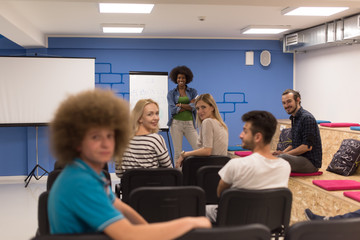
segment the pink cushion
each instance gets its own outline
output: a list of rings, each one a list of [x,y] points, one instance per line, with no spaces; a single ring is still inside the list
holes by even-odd
[[[291,172],[290,176],[292,177],[301,176],[314,176],[321,175],[324,173],[321,171],[317,171],[319,172],[309,173],[301,173]]]
[[[343,195],[352,199],[360,202],[360,192],[356,191],[357,192],[346,192],[342,193],[345,194]]]
[[[239,157],[244,157],[252,154],[252,151],[237,151],[236,150],[235,155],[241,156]]]
[[[329,191],[340,190],[351,190],[360,189],[360,182],[358,182],[354,180],[312,180],[313,184],[318,186],[324,189]]]
[[[356,126],[360,126],[360,124],[356,123],[320,123],[320,126],[329,127],[347,127]]]

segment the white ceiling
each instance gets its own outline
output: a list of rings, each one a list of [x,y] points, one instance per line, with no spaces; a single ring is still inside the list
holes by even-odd
[[[243,35],[239,31],[249,25],[289,25],[292,29],[286,33],[310,27],[354,14],[360,13],[360,0],[237,0],[141,0],[137,1],[131,0],[108,1],[88,0],[0,0],[0,34],[20,45],[27,48],[34,47],[47,47],[47,37],[55,36],[72,37],[118,37],[163,38],[207,38],[230,39],[281,39],[284,33],[277,35]],[[99,14],[98,2],[149,3],[156,3],[151,14]],[[297,7],[299,6],[332,6],[351,7],[347,11],[328,17],[298,17],[281,15],[281,11],[287,7]],[[101,24],[114,24],[112,23],[129,24],[145,24],[145,28],[142,34],[104,34],[101,30]],[[199,16],[205,16],[204,22],[199,20]]]

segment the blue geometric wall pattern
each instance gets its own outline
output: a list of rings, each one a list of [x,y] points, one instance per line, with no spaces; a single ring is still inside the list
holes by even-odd
[[[95,84],[97,88],[108,89],[114,91],[116,95],[126,100],[129,100],[129,73],[120,73],[112,72],[112,63],[95,63]],[[226,115],[231,113],[235,113],[236,109],[236,104],[247,104],[245,93],[241,92],[225,92],[223,95],[223,101],[216,102],[218,106],[220,114],[221,114],[224,121],[226,120]]]
[[[112,64],[110,63],[95,63],[95,85],[97,88],[106,89],[112,90],[117,96],[121,97],[126,100],[129,100],[129,73],[117,73],[112,71]]]
[[[129,73],[117,73],[112,71],[112,63],[95,63],[95,84],[97,88],[108,89],[114,91],[114,93],[125,100],[129,100]],[[235,113],[236,109],[236,104],[247,104],[246,98],[244,92],[225,92],[223,95],[223,101],[216,102],[218,106],[220,114],[221,114],[224,121],[226,120],[226,115],[231,113]]]
[[[236,109],[236,104],[245,104],[249,103],[245,100],[245,93],[241,92],[225,92],[223,95],[223,101],[221,102],[216,102],[220,112],[224,121],[226,120],[226,114],[231,113],[235,113]]]

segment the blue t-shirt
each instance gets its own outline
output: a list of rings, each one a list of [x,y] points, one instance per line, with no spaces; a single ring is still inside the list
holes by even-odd
[[[80,159],[75,159],[74,162],[65,167],[54,183],[49,193],[48,208],[48,214],[51,234],[89,233],[98,232],[103,231],[106,227],[115,222],[124,218],[124,216],[113,205],[115,197],[105,176],[102,172],[98,174],[93,169]]]

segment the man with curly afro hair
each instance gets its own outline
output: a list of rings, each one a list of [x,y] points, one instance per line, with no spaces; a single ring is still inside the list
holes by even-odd
[[[115,96],[111,91],[97,90],[90,90],[71,96],[60,105],[50,126],[51,138],[51,144],[54,155],[61,164],[65,166],[50,190],[48,202],[48,215],[51,234],[67,234],[103,232],[113,239],[174,239],[196,227],[211,227],[210,222],[204,217],[192,217],[182,218],[167,222],[150,224],[133,209],[115,196],[102,171],[104,165],[113,159],[121,162],[121,156],[129,141],[129,110],[127,102]]]
[[[167,97],[170,117],[167,125],[170,127],[170,132],[172,139],[174,150],[174,160],[178,159],[182,150],[182,145],[184,135],[190,144],[194,150],[198,148],[197,144],[198,134],[195,128],[196,111],[194,103],[196,98],[198,94],[196,89],[187,86],[193,79],[193,74],[191,70],[186,66],[178,66],[171,70],[169,77],[177,86],[177,87],[169,91]]]

